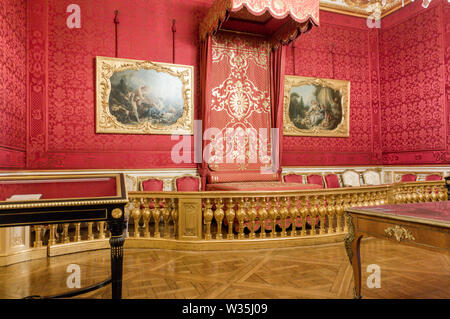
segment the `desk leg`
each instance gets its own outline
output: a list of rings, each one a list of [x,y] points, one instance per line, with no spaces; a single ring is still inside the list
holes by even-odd
[[[112,299],[122,299],[122,286],[123,264],[123,247],[125,239],[123,235],[124,223],[123,218],[118,218],[109,221],[109,223],[111,234],[110,242],[111,256],[111,270],[112,292]]]
[[[347,214],[349,231],[345,238],[345,246],[349,260],[351,264],[353,269],[354,285],[354,299],[361,299],[361,273],[360,250],[360,243],[362,236],[356,233],[355,232],[352,217],[351,215]]]

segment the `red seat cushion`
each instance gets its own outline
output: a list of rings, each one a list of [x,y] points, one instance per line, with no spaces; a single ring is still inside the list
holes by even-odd
[[[338,176],[335,174],[330,174],[325,176],[326,186],[328,188],[338,188],[342,187],[340,185]]]
[[[307,176],[307,183],[310,184],[316,184],[321,186],[321,188],[325,188],[324,187],[323,179],[321,175],[312,174]]]
[[[442,176],[435,174],[430,174],[432,175],[427,175],[426,177],[426,181],[438,181],[442,180]]]
[[[417,176],[414,174],[404,174],[406,175],[402,175],[401,180],[401,182],[413,182],[417,180]]]
[[[144,181],[142,181],[142,190],[145,191],[163,191],[163,182],[162,180],[154,179],[148,179]]]
[[[200,180],[198,177],[184,176],[186,177],[181,177],[176,179],[176,190],[179,191],[199,191],[200,189]]]
[[[303,179],[302,175],[294,174],[288,174],[283,177],[283,181],[287,183],[303,183]]]

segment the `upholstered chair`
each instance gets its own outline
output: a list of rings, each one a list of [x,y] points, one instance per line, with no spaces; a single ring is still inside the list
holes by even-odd
[[[429,174],[431,175],[427,175],[425,179],[427,181],[439,181],[443,179],[443,177],[441,175],[437,174]]]
[[[327,188],[340,188],[341,186],[341,185],[339,181],[339,176],[336,174],[328,174],[324,176],[325,182],[326,189]]]
[[[302,183],[303,185],[303,176],[299,174],[291,173],[283,176],[283,181],[286,183]]]
[[[307,184],[314,184],[319,185],[323,188],[325,187],[323,177],[322,175],[314,174],[309,174],[311,175],[307,175],[306,180],[307,180]]]
[[[342,175],[343,183],[344,187],[357,187],[361,186],[360,181],[360,177],[358,173],[356,171],[352,170],[347,170],[342,173]]]
[[[163,186],[163,180],[156,178],[148,178],[150,179],[141,180],[139,186],[141,191],[163,191],[164,184]]]
[[[201,189],[201,181],[200,177],[196,176],[183,176],[175,179],[174,187],[176,191],[188,191],[186,192],[200,191]]]
[[[380,185],[381,183],[381,178],[379,173],[375,171],[371,170],[368,170],[362,173],[363,179],[365,185]]]
[[[417,181],[417,175],[413,174],[405,174],[401,176],[401,182],[413,182]]]

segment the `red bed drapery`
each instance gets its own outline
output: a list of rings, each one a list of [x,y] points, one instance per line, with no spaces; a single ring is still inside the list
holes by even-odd
[[[267,113],[271,128],[279,128],[278,135],[278,150],[272,149],[276,154],[272,158],[272,165],[278,170],[273,172],[274,179],[279,179],[281,161],[282,115],[284,88],[284,69],[285,51],[284,46],[296,39],[300,34],[308,31],[314,26],[319,26],[319,0],[216,0],[199,27],[201,52],[200,64],[201,108],[203,131],[217,124],[216,119],[211,122],[211,116],[221,116],[211,109],[217,110],[217,95],[218,83],[212,84],[217,78],[216,74],[212,74],[212,70],[218,70],[217,65],[213,65],[213,52],[217,53],[217,46],[213,48],[213,42],[218,43],[215,36],[219,30],[237,31],[257,35],[261,42],[267,45],[269,54],[267,72],[267,85],[258,81],[253,67],[249,68],[248,74],[244,76],[244,80],[250,79],[253,83],[259,82],[257,89],[267,90],[270,108]],[[207,178],[212,172],[210,165],[204,160],[199,166],[199,172],[202,177],[202,186],[204,190]],[[226,171],[233,172],[233,166],[227,165],[216,166],[216,171]],[[247,122],[258,122],[258,117],[263,119],[260,112],[254,112],[256,117]],[[247,165],[249,175],[255,173],[255,165]],[[209,141],[203,139],[203,151],[208,147]],[[234,83],[227,83],[231,87],[242,80],[234,78]],[[221,71],[226,79],[228,70]],[[266,99],[261,98],[257,103],[265,103]],[[213,180],[221,179],[218,174]],[[249,35],[242,35],[243,39]],[[216,96],[212,96],[215,89]],[[246,98],[254,99],[250,95]],[[270,146],[273,139],[268,142]],[[266,176],[260,180],[266,180]],[[218,128],[223,130],[224,126]]]

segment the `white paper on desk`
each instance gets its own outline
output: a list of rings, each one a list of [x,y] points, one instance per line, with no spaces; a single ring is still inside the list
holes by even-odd
[[[20,195],[13,195],[9,198],[5,200],[7,201],[23,201],[34,200],[38,200],[41,198],[42,194],[24,194]]]

